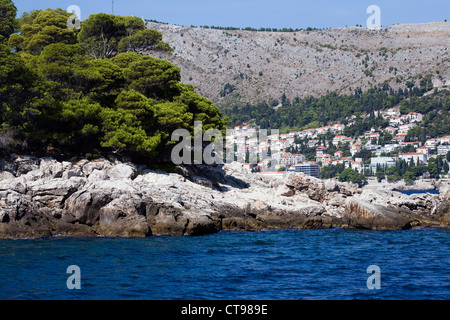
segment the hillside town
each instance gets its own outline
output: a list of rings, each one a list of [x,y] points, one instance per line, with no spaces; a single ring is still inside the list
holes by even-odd
[[[261,135],[261,129],[256,126],[237,126],[227,132],[227,148],[234,148],[235,160],[244,163],[244,167],[250,171],[268,175],[281,175],[287,171],[303,172],[308,175],[320,178],[321,167],[342,165],[366,176],[374,176],[379,168],[384,169],[395,166],[398,161],[402,160],[417,166],[427,166],[430,158],[435,158],[440,155],[445,157],[450,151],[450,136],[434,137],[427,139],[424,144],[418,141],[410,142],[406,141],[408,131],[418,125],[423,119],[423,114],[413,112],[401,116],[399,108],[391,108],[385,111],[381,111],[379,115],[390,122],[387,128],[374,128],[357,137],[350,137],[343,134],[346,126],[352,126],[356,116],[351,117],[346,125],[339,123],[322,127],[308,129],[280,134],[278,130],[271,130],[267,137]],[[392,140],[380,142],[380,136],[388,134],[392,136]],[[308,155],[292,151],[299,150],[302,146],[310,151]],[[365,154],[365,159],[360,156]],[[446,171],[448,175],[448,165]]]

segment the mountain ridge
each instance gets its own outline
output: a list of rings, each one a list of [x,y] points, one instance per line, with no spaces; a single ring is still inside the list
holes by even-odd
[[[142,53],[166,59],[180,67],[183,82],[194,85],[198,93],[208,98],[220,107],[231,107],[237,105],[253,104],[264,101],[273,102],[285,95],[290,101],[296,97],[321,96],[330,91],[347,94],[359,88],[366,90],[373,86],[387,82],[392,88],[403,87],[407,81],[419,81],[421,75],[431,74],[434,87],[441,88],[450,85],[450,62],[448,46],[450,38],[450,22],[440,22],[394,25],[376,30],[371,30],[361,27],[347,27],[335,29],[318,29],[287,32],[212,29],[180,26],[147,21],[146,26],[161,32],[164,40],[174,49],[172,55],[147,51]]]

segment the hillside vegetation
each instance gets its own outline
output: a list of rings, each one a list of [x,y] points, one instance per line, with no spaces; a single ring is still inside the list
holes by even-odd
[[[273,105],[278,105],[278,101],[271,105],[266,101],[253,105],[248,104],[240,109],[236,105],[231,109],[225,109],[224,113],[230,118],[233,125],[240,125],[244,123],[256,124],[264,128],[279,128],[283,133],[292,130],[300,130],[324,126],[335,123],[347,124],[349,117],[365,115],[362,119],[358,119],[353,125],[345,128],[344,134],[354,137],[361,135],[372,128],[386,128],[390,122],[378,117],[378,112],[397,106],[403,114],[417,112],[425,115],[424,121],[417,127],[412,129],[408,134],[412,140],[420,140],[423,144],[427,138],[450,134],[450,90],[432,90],[431,76],[421,78],[419,87],[413,87],[395,90],[386,84],[372,88],[364,92],[357,90],[353,93],[348,95],[331,92],[321,97],[309,97],[301,99],[298,98],[291,102],[286,98],[280,100],[280,107],[275,109]]]

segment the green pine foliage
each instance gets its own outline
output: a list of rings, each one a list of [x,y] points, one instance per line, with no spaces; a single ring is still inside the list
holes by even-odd
[[[353,170],[350,168],[345,168],[338,176],[338,180],[342,182],[351,182],[357,184],[361,187],[367,183],[367,179],[364,174],[358,173],[357,171]]]
[[[365,92],[358,89],[352,94],[344,95],[332,92],[318,98],[310,96],[302,99],[296,98],[291,102],[285,100],[281,107],[276,110],[266,102],[253,105],[248,104],[244,107],[240,108],[236,106],[223,112],[231,119],[233,125],[238,125],[244,122],[253,121],[257,124],[263,127],[267,126],[273,128],[302,129],[313,127],[317,127],[338,121],[345,122],[347,117],[364,113],[369,114],[381,110],[395,106],[401,101],[409,96],[409,91],[395,91],[387,85],[383,85],[376,88],[372,88]]]
[[[14,31],[17,25],[15,18],[17,10],[14,4],[11,0],[0,0],[0,44],[5,42]]]
[[[431,95],[418,98],[411,99],[401,104],[401,111],[405,112],[419,112],[425,115],[420,125],[412,129],[408,132],[407,141],[421,141],[423,144],[429,138],[442,136],[450,134],[450,91],[446,90],[441,90],[443,91],[436,92]]]
[[[183,128],[194,134],[194,121],[204,121],[203,129],[216,128],[224,132],[226,122],[217,108],[210,101],[196,93],[193,87],[180,82],[180,69],[167,61],[136,53],[143,49],[169,51],[169,46],[162,42],[162,35],[157,30],[146,30],[142,19],[102,14],[93,15],[83,22],[79,31],[69,29],[66,25],[68,15],[60,9],[46,9],[25,14],[14,23],[20,26],[20,32],[10,35],[14,30],[10,26],[2,35],[10,41],[0,45],[0,152],[4,155],[11,152],[28,153],[40,156],[45,155],[68,159],[112,153],[139,161],[151,163],[168,161],[173,144],[170,140],[173,130]],[[0,4],[0,13],[5,7],[10,1],[2,0]]]

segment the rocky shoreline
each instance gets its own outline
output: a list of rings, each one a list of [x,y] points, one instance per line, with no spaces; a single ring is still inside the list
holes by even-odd
[[[331,180],[325,181],[296,173],[289,173],[283,179],[265,177],[247,173],[240,163],[233,163],[222,166],[212,166],[200,165],[179,167],[179,174],[150,170],[143,166],[104,159],[91,161],[83,160],[76,163],[60,162],[53,159],[13,155],[0,161],[0,238],[34,238],[60,236],[93,237],[105,236],[118,237],[146,237],[154,235],[201,235],[215,233],[222,230],[253,231],[273,229],[314,229],[338,227],[377,230],[397,230],[424,227],[435,227],[450,228],[450,189],[448,183],[439,182],[433,185],[440,190],[440,194],[417,194],[408,196],[394,190],[396,185],[376,184],[360,188],[355,185]]]

